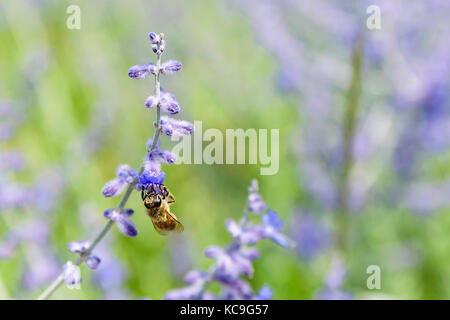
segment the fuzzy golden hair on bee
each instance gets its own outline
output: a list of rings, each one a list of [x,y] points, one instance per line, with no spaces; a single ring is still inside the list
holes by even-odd
[[[162,235],[166,235],[170,233],[180,233],[184,231],[184,227],[170,210],[170,204],[175,202],[175,198],[164,185],[160,184],[161,185],[151,185],[146,189],[142,187],[141,195],[147,214],[150,218],[156,231]]]

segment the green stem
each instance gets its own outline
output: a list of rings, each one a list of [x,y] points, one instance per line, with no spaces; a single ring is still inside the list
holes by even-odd
[[[362,75],[363,43],[362,35],[359,35],[354,46],[352,58],[352,76],[350,85],[348,91],[348,100],[344,114],[343,119],[343,162],[341,174],[338,183],[338,206],[337,229],[337,249],[342,252],[346,250],[349,234],[349,207],[348,202],[351,170],[354,162],[353,155],[353,144],[356,128],[358,121],[358,113],[360,105],[360,99]]]
[[[51,294],[58,289],[63,282],[63,274],[60,274],[50,285],[37,299],[38,300],[44,300],[48,299]]]

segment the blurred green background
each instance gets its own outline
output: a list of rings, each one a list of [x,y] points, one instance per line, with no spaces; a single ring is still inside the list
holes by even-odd
[[[153,89],[153,78],[139,81],[127,77],[128,68],[135,64],[155,61],[147,36],[149,31],[164,32],[167,46],[162,60],[175,59],[183,63],[183,70],[174,76],[162,78],[162,87],[176,95],[182,109],[179,117],[189,121],[202,120],[204,129],[250,128],[280,129],[280,168],[277,175],[259,176],[260,165],[174,165],[162,167],[167,174],[165,183],[178,200],[171,208],[186,228],[181,236],[161,237],[155,232],[145,212],[138,193],[133,193],[127,205],[136,211],[133,219],[139,231],[137,238],[126,238],[114,227],[107,237],[107,248],[125,271],[120,287],[128,298],[161,299],[168,290],[181,287],[183,274],[191,268],[207,270],[213,261],[204,257],[203,250],[210,245],[226,245],[231,239],[223,224],[227,218],[239,219],[246,204],[248,186],[252,178],[257,178],[263,199],[284,219],[286,233],[298,208],[315,208],[305,189],[302,173],[297,169],[302,160],[294,150],[301,144],[297,134],[303,120],[298,106],[299,97],[294,93],[283,93],[274,84],[278,62],[258,41],[249,20],[234,2],[198,1],[2,1],[0,8],[0,100],[10,103],[19,111],[22,121],[14,137],[2,143],[2,149],[19,151],[27,161],[24,170],[14,174],[14,179],[27,186],[37,179],[53,179],[48,170],[58,170],[62,180],[51,212],[38,216],[33,208],[3,211],[0,215],[0,235],[4,235],[27,219],[40,219],[50,227],[50,246],[59,265],[75,257],[65,248],[68,241],[93,239],[105,222],[101,212],[116,205],[119,198],[105,198],[100,194],[104,183],[114,177],[115,167],[124,162],[138,169],[145,153],[145,143],[153,133],[154,111],[144,108],[144,101]],[[401,206],[374,201],[352,216],[349,229],[350,245],[345,257],[349,274],[344,286],[358,299],[373,298],[402,298],[413,299],[450,298],[450,257],[450,209],[439,209],[431,215],[416,215]],[[255,273],[250,282],[255,291],[266,283],[274,289],[274,299],[312,299],[321,288],[330,266],[331,248],[314,259],[304,260],[293,252],[264,241],[259,247],[262,257],[254,262]],[[10,259],[0,260],[0,299],[34,298],[45,288],[45,284],[24,288],[23,277],[36,258],[23,244]],[[59,289],[52,298],[60,299],[100,299],[106,297],[94,278],[96,272],[82,266],[82,290]],[[441,177],[450,175],[448,163],[450,155],[448,151],[442,155],[428,158],[423,165],[429,177]],[[368,290],[366,267],[372,263],[382,268],[382,290]],[[81,7],[81,30],[71,30],[66,27],[66,9],[71,3]],[[378,183],[380,188],[391,183],[392,169],[375,164],[375,169],[382,170]],[[323,209],[319,214],[321,221],[333,230],[333,209]],[[182,245],[183,263],[174,263]],[[163,147],[171,144],[170,139],[162,137]],[[346,55],[350,64],[351,45]]]

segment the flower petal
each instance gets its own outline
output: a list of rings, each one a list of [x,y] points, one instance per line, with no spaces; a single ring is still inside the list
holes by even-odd
[[[155,176],[148,174],[150,173],[145,172],[139,177],[139,181],[142,185],[147,186],[150,184],[162,184],[164,181],[165,176],[165,172],[163,171],[162,170],[158,176]]]
[[[268,285],[264,285],[258,292],[256,299],[259,300],[269,300],[271,299],[273,295],[273,291]]]
[[[161,96],[159,103],[161,110],[168,114],[175,114],[179,113],[180,109],[180,107],[176,99],[175,100],[175,96],[169,93],[163,93]]]
[[[121,214],[118,218],[116,222],[118,228],[121,233],[129,237],[134,237],[138,235],[138,232],[136,228],[134,223],[127,217],[126,216]]]
[[[67,245],[67,247],[70,252],[79,254],[83,253],[89,248],[90,242],[88,241],[72,241],[74,242],[69,242]]]
[[[68,261],[63,267],[63,279],[67,286],[70,288],[78,286],[81,282],[81,274],[79,266],[75,265],[70,261]]]
[[[104,217],[113,221],[117,221],[120,215],[120,213],[116,211],[118,210],[112,209],[108,209],[104,211]]]
[[[152,108],[157,106],[160,100],[155,96],[148,96],[146,100],[145,105],[148,108]]]
[[[116,178],[107,182],[102,189],[102,192],[103,196],[108,197],[113,197],[118,195],[122,193],[126,187],[126,182],[122,181],[118,178]]]
[[[132,78],[138,79],[142,79],[146,77],[146,76],[150,71],[155,69],[155,65],[152,63],[148,63],[144,64],[141,64],[135,65],[131,67],[130,68],[128,72],[128,76]]]
[[[143,163],[144,171],[145,173],[149,173],[152,176],[157,176],[160,174],[161,170],[161,164],[159,161],[151,159],[145,159]]]
[[[169,75],[177,72],[181,70],[182,66],[183,65],[179,62],[174,60],[170,60],[165,62],[161,65],[161,73],[165,75]]]
[[[160,121],[161,129],[163,134],[164,134],[168,136],[178,135],[176,136],[190,135],[194,132],[194,128],[193,124],[187,121],[181,120],[176,120],[172,118],[166,116],[162,116]]]
[[[86,260],[86,265],[91,269],[97,269],[97,268],[101,261],[97,256],[89,256]]]
[[[262,221],[265,226],[273,229],[274,231],[279,232],[281,229],[283,224],[282,220],[278,217],[278,215],[275,211],[271,210],[270,211],[261,217]]]

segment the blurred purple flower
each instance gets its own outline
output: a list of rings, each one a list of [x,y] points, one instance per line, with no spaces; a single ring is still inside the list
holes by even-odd
[[[302,259],[310,259],[315,257],[319,253],[325,250],[331,243],[332,238],[329,230],[318,220],[313,215],[305,213],[307,214],[299,214],[294,217],[290,230],[291,230],[290,234],[296,244],[296,251]]]
[[[257,180],[255,179],[253,180],[252,180],[251,184],[248,189],[249,191],[247,207],[248,210],[253,213],[258,214],[266,210],[267,206],[265,202],[263,201],[261,196],[258,192],[258,187]]]
[[[227,283],[234,283],[241,275],[245,275],[250,278],[253,276],[253,268],[251,262],[259,257],[259,252],[255,249],[243,249],[239,246],[232,246],[228,249],[223,249],[216,246],[210,246],[205,251],[205,256],[216,260],[215,271],[214,273],[216,278],[221,281]]]
[[[231,219],[227,220],[225,224],[227,229],[233,237],[233,242],[224,248],[213,246],[208,247],[205,251],[205,256],[213,259],[217,262],[210,267],[209,272],[197,271],[191,271],[184,279],[190,286],[179,289],[169,291],[164,298],[168,299],[269,299],[273,296],[270,288],[266,286],[261,289],[259,293],[255,295],[247,281],[240,277],[245,276],[251,279],[254,271],[252,263],[254,260],[259,258],[260,254],[258,250],[254,248],[245,247],[245,245],[253,245],[263,238],[268,238],[281,245],[286,246],[290,246],[293,241],[280,233],[282,222],[274,211],[270,210],[269,212],[261,217],[262,224],[249,224],[249,218],[245,212],[243,217],[239,223]],[[215,281],[221,286],[222,290],[218,296],[206,291],[206,287],[211,281]],[[250,194],[257,194],[258,190],[258,186],[256,181],[252,181],[249,191]]]
[[[0,175],[0,210],[4,210],[18,208],[23,208],[31,204],[33,199],[29,197],[30,193],[29,187],[22,185],[9,181],[2,180],[2,178]]]
[[[403,198],[403,203],[406,207],[414,212],[424,214],[430,214],[440,209],[450,206],[450,199],[448,196],[450,193],[450,184],[447,180],[443,182],[433,183],[422,182],[410,184],[410,186],[406,188],[404,197]]]
[[[50,246],[46,243],[37,245],[31,242],[22,244],[25,254],[30,261],[25,267],[22,277],[22,284],[25,289],[32,290],[41,287],[54,279],[60,271],[60,267],[58,262],[54,257]]]
[[[341,289],[347,275],[347,270],[345,264],[339,256],[333,256],[331,267],[331,269],[326,278],[324,288],[317,293],[317,298],[321,300],[348,300],[353,299],[353,295],[349,291],[345,291]]]
[[[171,300],[190,300],[199,299],[201,295],[204,290],[204,285],[210,280],[210,276],[207,272],[192,270],[185,275],[184,281],[189,285],[183,288],[171,290],[165,294],[164,299]]]
[[[59,197],[63,192],[65,188],[65,176],[62,168],[55,166],[51,166],[46,169],[40,174],[36,177],[35,182],[33,188],[33,204],[34,208],[41,213],[47,214],[54,210],[56,205],[58,204]]]
[[[234,221],[235,220],[228,219],[225,224],[227,229],[235,240],[245,245],[253,245],[264,238],[266,235],[266,231],[264,227],[260,225],[242,225]]]
[[[7,152],[2,152],[2,154],[0,154],[0,171],[8,171],[10,170],[15,171],[19,171],[23,169],[25,162],[25,160],[22,154],[18,152],[10,151],[5,151]]]
[[[295,247],[295,243],[289,238],[280,232],[282,227],[283,222],[278,216],[277,212],[270,210],[265,214],[261,217],[264,227],[264,231],[265,237],[270,239],[274,242],[281,246],[286,247]]]
[[[273,295],[273,291],[268,285],[264,285],[258,292],[257,297],[256,295],[255,300],[269,300],[271,299]]]

